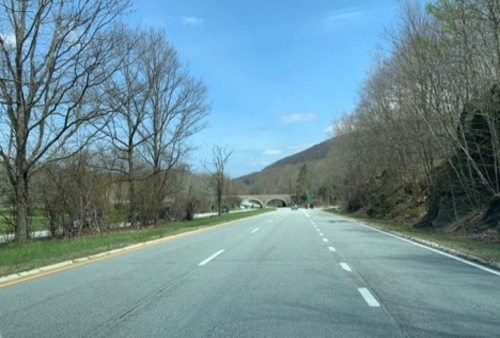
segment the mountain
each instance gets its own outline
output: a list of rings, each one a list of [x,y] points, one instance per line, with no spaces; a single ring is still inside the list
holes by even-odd
[[[311,183],[314,187],[321,186],[328,175],[317,175],[327,170],[332,158],[336,139],[334,138],[320,143],[300,152],[284,158],[277,161],[258,172],[253,173],[234,179],[233,184],[237,189],[239,194],[259,194],[282,193],[294,193],[300,169],[305,164],[311,174]]]
[[[327,159],[329,154],[332,149],[333,141],[335,139],[329,139],[329,140],[322,142],[311,147],[305,150],[282,159],[270,165],[262,170],[262,172],[269,169],[292,165],[298,165],[321,161]]]

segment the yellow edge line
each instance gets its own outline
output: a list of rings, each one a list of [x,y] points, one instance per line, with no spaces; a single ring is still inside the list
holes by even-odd
[[[90,258],[87,260],[80,262],[75,262],[59,268],[55,268],[47,271],[42,271],[29,276],[16,278],[16,279],[2,283],[0,283],[0,288],[2,288],[13,285],[40,278],[49,275],[68,270],[117,256],[147,248],[192,235],[211,230],[234,223],[240,220],[233,220],[216,225],[200,229],[189,231],[179,234],[169,236],[142,243],[132,244],[133,247],[127,249],[127,247],[122,248],[123,251],[107,254],[100,257]],[[249,217],[254,217],[264,215],[264,213]],[[136,246],[136,245],[141,244],[143,245]]]

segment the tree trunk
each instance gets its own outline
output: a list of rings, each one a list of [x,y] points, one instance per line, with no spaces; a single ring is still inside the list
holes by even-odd
[[[217,194],[217,198],[218,212],[218,216],[221,216],[222,214],[222,184],[221,184],[218,189]]]
[[[29,166],[26,154],[27,150],[28,128],[27,126],[28,114],[22,105],[17,107],[17,121],[18,123],[16,133],[16,146],[17,152],[15,160],[14,179],[14,184],[16,199],[16,203],[17,223],[15,240],[18,242],[25,242],[28,238],[28,192]],[[22,102],[22,95],[19,90],[17,94],[18,99]]]
[[[133,149],[129,147],[128,156],[128,160],[129,170],[128,174],[129,192],[129,214],[128,219],[133,227],[137,223],[136,210],[136,202],[135,179],[135,165],[133,157]]]
[[[27,170],[23,170],[18,177],[16,188],[16,213],[17,221],[15,241],[19,242],[25,242],[28,238],[28,177]]]

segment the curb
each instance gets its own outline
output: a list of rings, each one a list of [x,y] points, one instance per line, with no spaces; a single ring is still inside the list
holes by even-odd
[[[86,257],[82,257],[53,264],[33,269],[28,271],[24,271],[1,277],[0,278],[0,287],[5,283],[12,282],[24,278],[34,276],[41,273],[45,273],[53,271],[76,264],[93,261],[107,256],[118,255],[133,250],[162,243],[190,233],[194,233],[200,230],[196,230],[192,232],[188,232],[172,236],[159,238],[145,242],[134,244],[124,247],[92,255]]]

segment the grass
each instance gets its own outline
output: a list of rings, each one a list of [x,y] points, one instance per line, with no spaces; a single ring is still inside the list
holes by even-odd
[[[231,213],[218,217],[202,218],[187,222],[176,222],[139,230],[124,230],[106,233],[99,235],[60,240],[54,239],[42,239],[29,241],[25,243],[7,243],[0,245],[0,276],[30,270],[39,267],[64,261],[83,257],[114,249],[121,248],[133,244],[208,227],[267,212],[273,209],[257,209],[253,211],[240,213]]]
[[[407,238],[430,242],[445,250],[468,258],[472,258],[482,263],[489,264],[497,267],[500,266],[500,244],[472,238],[469,238],[462,235],[429,229],[416,228],[392,221],[372,218],[347,213],[336,210],[327,210],[330,212],[355,219],[359,221],[376,227],[383,230],[400,235]]]
[[[38,209],[31,212],[29,216],[30,231],[39,231],[48,230],[47,225],[46,219],[45,215],[43,211]],[[0,235],[6,234],[14,232],[12,224],[14,217],[12,210],[0,210]]]

